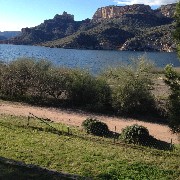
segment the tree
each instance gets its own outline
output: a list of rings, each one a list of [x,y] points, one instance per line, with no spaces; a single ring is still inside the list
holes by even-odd
[[[171,65],[167,65],[165,69],[165,83],[170,87],[171,93],[169,96],[168,104],[169,122],[169,126],[174,133],[180,133],[180,74],[179,74],[174,70],[173,69]],[[176,22],[176,28],[174,34],[174,39],[176,40],[177,46],[177,52],[180,58],[180,1],[179,1],[176,6],[175,16]]]
[[[175,16],[176,22],[176,28],[174,34],[174,39],[176,40],[177,46],[177,51],[180,58],[180,1],[179,1],[176,6]]]
[[[174,70],[173,69],[171,65],[167,65],[165,69],[165,74],[166,80],[165,78],[165,83],[170,87],[171,93],[169,96],[168,104],[169,122],[169,126],[174,133],[180,133],[180,74],[179,74]]]
[[[132,115],[150,113],[155,112],[155,104],[154,97],[151,92],[152,86],[153,84],[152,79],[152,75],[151,71],[153,67],[153,64],[149,63],[144,56],[143,56],[136,59],[134,59],[132,64],[118,67],[107,70],[102,76],[108,83],[111,89],[111,96],[112,106],[119,114],[128,115]]]

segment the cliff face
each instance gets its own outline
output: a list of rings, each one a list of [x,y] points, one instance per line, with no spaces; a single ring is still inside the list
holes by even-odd
[[[176,6],[175,2],[174,4],[162,5],[159,9],[158,7],[157,12],[159,12],[163,15],[167,17],[173,18],[175,13]]]
[[[174,4],[164,5],[159,8],[156,10],[152,10],[150,6],[149,5],[137,4],[133,4],[135,5],[119,6],[110,6],[99,8],[95,13],[92,19],[95,21],[106,19],[116,18],[120,18],[125,14],[142,14],[142,15],[146,14],[154,15],[159,17],[163,17],[163,16],[171,18],[173,17],[175,10],[176,4]]]
[[[99,8],[95,13],[92,19],[95,20],[109,19],[114,18],[119,18],[123,16],[121,15],[128,14],[144,14],[149,13],[147,14],[153,13],[153,11],[150,6],[141,4],[134,4],[136,5],[126,6],[111,6]]]

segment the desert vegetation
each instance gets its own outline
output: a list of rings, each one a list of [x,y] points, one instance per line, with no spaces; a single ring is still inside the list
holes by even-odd
[[[96,76],[93,75],[87,71],[76,69],[71,69],[59,67],[56,67],[48,61],[27,59],[20,59],[6,64],[1,62],[0,69],[0,94],[2,98],[12,99],[36,103],[52,103],[60,106],[62,102],[76,106],[83,107],[90,110],[103,111],[103,110],[116,112],[122,115],[124,114],[147,113],[151,111],[154,107],[155,100],[151,91],[153,74],[151,72],[151,65],[142,57],[137,60],[134,64],[117,68],[114,68],[106,71],[100,75]]]

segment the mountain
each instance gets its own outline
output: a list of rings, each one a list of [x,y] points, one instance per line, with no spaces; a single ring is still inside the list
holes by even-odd
[[[173,20],[176,4],[172,4],[164,5],[154,11],[150,6],[141,4],[134,4],[136,5],[122,6],[109,6],[100,8],[94,13],[92,20],[88,19],[81,21],[75,21],[74,16],[65,12],[61,15],[57,15],[52,19],[43,21],[45,22],[33,28],[22,28],[22,35],[11,39],[10,42],[14,44],[24,44],[39,45],[51,47],[86,49],[109,49],[122,50],[145,51],[167,51],[169,52],[174,51],[176,46],[172,38],[172,34],[175,28],[174,19]]]
[[[45,22],[37,26],[32,28],[22,28],[21,33],[22,31],[22,35],[18,37],[13,38],[10,42],[14,44],[28,44],[32,45],[40,43],[45,42],[52,40],[60,39],[68,36],[71,35],[76,32],[80,29],[87,26],[90,22],[90,19],[88,19],[81,21],[74,21],[74,16],[65,12],[64,11],[62,15],[55,15],[53,19],[47,20],[43,21]]]

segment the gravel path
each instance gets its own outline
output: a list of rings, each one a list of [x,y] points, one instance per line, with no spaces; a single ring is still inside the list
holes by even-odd
[[[108,125],[109,129],[113,131],[114,130],[116,125],[117,132],[120,132],[122,128],[126,127],[127,125],[138,124],[147,127],[151,135],[158,139],[168,142],[171,142],[171,138],[174,144],[179,144],[177,135],[171,133],[169,128],[165,125],[162,125],[158,124],[139,121],[135,119],[129,119],[106,116],[97,115],[81,112],[76,112],[69,110],[60,109],[54,108],[49,108],[32,106],[25,104],[6,102],[0,102],[0,114],[7,114],[19,116],[28,116],[30,112],[39,117],[48,118],[54,121],[55,122],[60,122],[69,125],[77,126],[81,126],[82,121],[86,119],[88,117],[95,117],[104,122]]]

